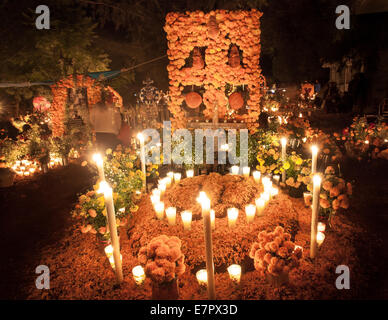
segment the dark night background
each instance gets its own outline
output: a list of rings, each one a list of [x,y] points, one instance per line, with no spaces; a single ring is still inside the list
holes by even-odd
[[[372,82],[383,82],[383,88],[388,87],[388,81],[385,70],[388,60],[386,53],[388,38],[386,33],[388,13],[380,9],[387,6],[386,1],[324,0],[238,0],[202,0],[170,1],[145,0],[141,1],[121,0],[77,0],[19,1],[3,0],[0,5],[0,61],[0,82],[13,82],[57,80],[66,74],[118,69],[129,67],[166,54],[166,40],[163,28],[166,14],[171,11],[227,9],[242,9],[257,8],[265,13],[261,19],[262,33],[262,45],[261,66],[269,84],[276,81],[278,85],[297,84],[303,81],[313,81],[318,79],[323,83],[328,81],[330,71],[321,67],[324,61],[339,61],[346,55],[357,61],[366,61],[366,74]],[[167,91],[168,79],[166,68],[168,61],[166,57],[155,62],[147,64],[108,82],[124,97],[124,104],[133,103],[133,94],[138,91],[147,76],[151,77],[159,88]],[[0,89],[2,100],[26,102],[48,88],[42,87]],[[336,30],[335,25],[335,8],[340,4],[347,4],[351,9],[351,30]],[[51,30],[36,30],[35,25],[35,8],[42,3],[50,7]]]

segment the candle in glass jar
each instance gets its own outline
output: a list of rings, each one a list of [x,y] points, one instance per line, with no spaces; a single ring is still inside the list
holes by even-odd
[[[190,169],[191,170],[187,170],[186,173],[186,177],[188,178],[192,178],[194,175],[194,170]]]
[[[169,225],[175,225],[176,221],[176,208],[174,207],[168,207],[166,210],[166,214]]]
[[[261,174],[261,172],[259,171],[253,171],[252,175],[255,182],[258,183],[260,182]]]
[[[165,182],[166,187],[170,187],[172,183],[173,178],[172,178],[169,176],[168,176],[163,179]]]
[[[190,211],[183,211],[181,214],[181,216],[185,231],[186,230],[190,230],[191,228],[192,216],[192,212]]]
[[[243,167],[242,172],[243,170],[243,176],[245,177],[249,177],[250,175],[250,167]]]
[[[151,194],[150,199],[152,204],[155,205],[155,203],[156,203],[160,202],[160,198],[159,196],[155,194]]]
[[[202,269],[200,270],[196,273],[196,277],[198,282],[200,286],[207,286],[207,271],[206,269]]]
[[[164,217],[164,202],[157,202],[159,203],[155,203],[154,207],[156,214],[157,218],[160,220],[162,220]]]
[[[144,282],[145,278],[145,274],[144,270],[142,266],[138,265],[139,266],[135,266],[132,270],[133,277],[135,282],[137,285],[141,285]]]
[[[267,192],[265,192],[261,194],[261,198],[265,201],[265,203],[269,202],[270,198],[270,194]]]
[[[161,196],[165,193],[166,189],[166,185],[163,181],[163,183],[160,183],[158,186],[159,191],[160,189],[160,194]]]
[[[175,183],[179,183],[181,179],[181,173],[174,173],[174,179]]]
[[[325,239],[325,234],[322,232],[317,232],[317,233],[316,241],[318,246],[319,248]]]
[[[235,227],[239,212],[237,208],[228,208],[227,210],[228,220],[228,224],[230,228],[231,228]]]
[[[167,177],[168,177],[172,180],[174,177],[174,172],[171,172],[171,171],[167,173]]]
[[[239,173],[239,167],[237,166],[232,166],[231,169],[231,174],[234,175],[238,175]]]
[[[257,215],[262,217],[263,213],[265,207],[265,203],[264,199],[260,198],[256,199],[255,202],[257,211]]]
[[[233,264],[227,268],[230,278],[232,281],[238,284],[240,282],[241,276],[241,266],[236,264]]]
[[[245,207],[247,222],[249,223],[253,221],[256,213],[256,206],[252,204],[250,204]]]
[[[272,187],[271,186],[270,193],[271,198],[276,198],[278,194],[279,191],[278,188]]]
[[[112,245],[109,245],[104,248],[105,253],[108,258],[109,259],[113,254],[113,249]]]
[[[320,232],[325,232],[326,225],[324,225],[326,224],[322,222],[318,222],[317,231]]]

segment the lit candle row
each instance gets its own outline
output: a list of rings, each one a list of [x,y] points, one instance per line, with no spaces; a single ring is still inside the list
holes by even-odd
[[[28,176],[33,175],[36,171],[40,171],[40,167],[37,162],[33,161],[25,160],[19,160],[15,162],[16,163],[12,166],[13,172],[14,170],[16,174],[20,176]]]
[[[237,284],[240,283],[241,277],[241,266],[237,264],[231,264],[227,269],[230,278],[233,282]],[[206,287],[208,282],[207,281],[207,270],[205,269],[201,269],[196,273],[196,277],[198,282],[200,286]]]

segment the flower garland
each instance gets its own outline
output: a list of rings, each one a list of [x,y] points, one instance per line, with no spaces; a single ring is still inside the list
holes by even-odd
[[[249,91],[249,97],[247,101],[248,113],[237,117],[248,124],[248,128],[252,130],[258,127],[257,120],[260,113],[259,101],[262,95],[261,91],[265,84],[265,80],[261,73],[259,62],[261,48],[260,41],[260,24],[259,19],[263,14],[253,8],[251,11],[234,11],[218,10],[205,13],[200,11],[181,13],[174,12],[167,15],[164,29],[167,33],[168,47],[167,53],[170,62],[167,68],[169,73],[170,95],[169,109],[173,115],[173,126],[179,128],[184,126],[186,122],[185,115],[181,105],[184,100],[182,92],[185,86],[191,85],[203,87],[205,91],[203,95],[203,101],[205,105],[204,116],[208,119],[212,118],[215,104],[217,103],[219,119],[225,117],[228,111],[228,98],[225,94],[227,84],[233,86],[246,85]],[[184,67],[187,59],[195,48],[205,47],[205,68]],[[240,66],[229,65],[228,51],[232,45],[237,45],[242,52],[242,62]]]

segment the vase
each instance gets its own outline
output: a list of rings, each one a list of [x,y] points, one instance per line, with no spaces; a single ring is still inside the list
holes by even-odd
[[[270,284],[275,287],[279,287],[288,283],[289,281],[289,274],[284,272],[276,276],[269,273],[266,274],[266,281]]]
[[[179,298],[178,287],[178,281],[175,279],[170,282],[164,283],[159,283],[161,284],[154,282],[152,284],[152,299],[155,300],[176,300]]]

